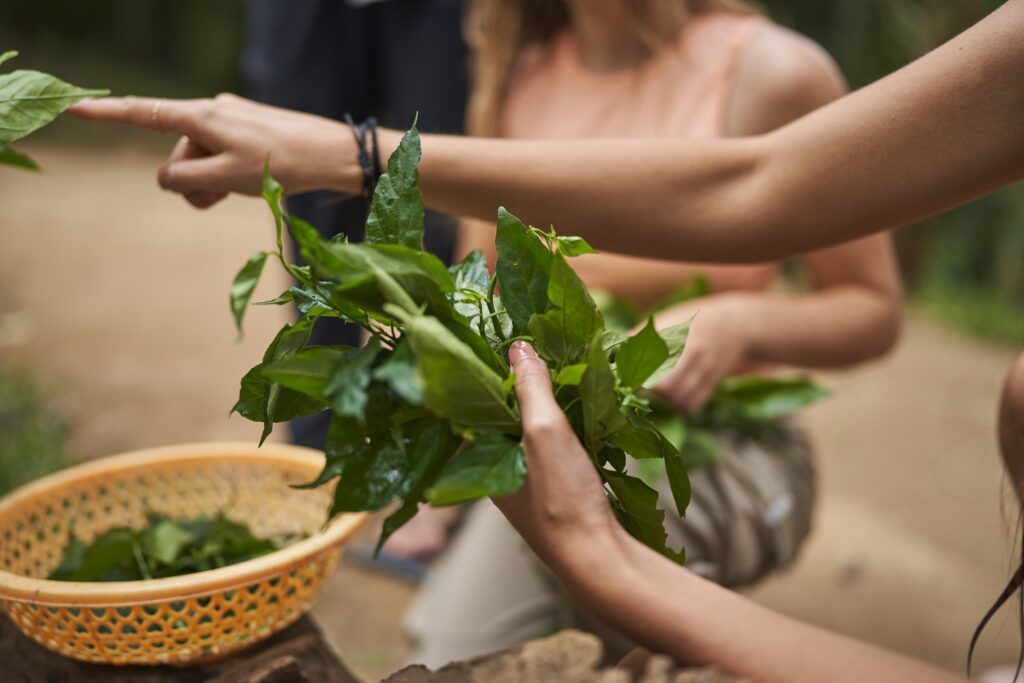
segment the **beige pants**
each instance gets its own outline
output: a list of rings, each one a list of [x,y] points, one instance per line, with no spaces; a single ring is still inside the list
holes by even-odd
[[[609,660],[617,660],[634,646],[627,640],[588,615],[585,605],[578,605],[534,555],[493,504],[486,500],[472,506],[450,545],[432,567],[406,619],[405,626],[413,641],[412,662],[436,667],[511,647],[569,626],[592,632],[605,639]],[[689,569],[728,588],[748,585],[789,563],[808,534],[814,498],[814,474],[809,448],[801,433],[792,428],[786,445],[770,449],[755,442],[719,439],[723,462],[691,473],[693,497],[684,520],[666,513],[666,526],[671,547],[685,546]],[[662,509],[674,510],[667,481],[658,485]]]

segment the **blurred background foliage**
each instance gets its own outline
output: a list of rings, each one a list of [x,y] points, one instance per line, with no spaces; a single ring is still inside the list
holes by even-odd
[[[66,441],[67,426],[63,419],[49,407],[48,398],[32,378],[22,370],[13,371],[0,368],[0,496],[22,484],[63,467],[69,463]]]
[[[45,2],[16,1],[0,3],[0,49],[20,49],[19,65],[48,69],[84,84],[108,87],[119,93],[144,93],[171,96],[202,96],[226,90],[245,92],[238,62],[245,42],[245,0],[52,0]],[[1020,185],[920,225],[906,228],[896,233],[901,262],[913,301],[961,328],[995,341],[1021,345],[1024,339],[1024,190]],[[928,51],[1002,4],[997,0],[765,0],[759,4],[777,21],[814,38],[834,56],[854,88],[865,85]]]

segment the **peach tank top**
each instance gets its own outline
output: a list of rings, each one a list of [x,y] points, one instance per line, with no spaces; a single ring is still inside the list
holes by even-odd
[[[581,62],[572,33],[568,31],[545,46],[529,49],[521,58],[506,97],[501,116],[501,135],[512,138],[545,139],[632,137],[682,137],[711,138],[723,135],[727,107],[735,71],[745,48],[770,22],[761,16],[711,12],[701,14],[688,21],[673,44],[634,68],[608,73],[593,72]],[[603,254],[576,259],[574,265],[589,285],[615,292],[641,305],[653,304],[687,282],[698,272],[707,275],[714,289],[763,289],[773,281],[775,266],[696,266]],[[644,268],[645,278],[638,286],[635,268]]]

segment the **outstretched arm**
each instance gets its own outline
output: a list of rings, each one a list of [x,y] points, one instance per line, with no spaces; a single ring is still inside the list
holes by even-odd
[[[563,233],[584,235],[602,250],[645,256],[702,261],[762,261],[800,253],[920,219],[994,190],[1024,176],[1024,0],[1011,0],[985,20],[921,59],[886,78],[767,135],[736,141],[622,141],[599,143],[509,142],[425,137],[422,182],[429,202],[442,210],[491,217],[499,201],[536,225],[556,224]]]
[[[736,141],[509,141],[424,135],[421,182],[428,205],[455,214],[491,220],[499,203],[537,225],[556,224],[561,232],[585,236],[599,249],[633,255],[696,261],[764,261],[828,246],[925,217],[995,190],[1024,176],[1024,39],[1024,0],[1009,0],[997,11],[961,35],[900,71],[770,134]],[[78,104],[72,110],[83,117],[185,134],[210,154],[204,158],[175,157],[162,171],[161,184],[177,192],[258,192],[260,168],[269,152],[273,170],[289,193],[321,187],[355,193],[361,181],[350,131],[342,125],[233,98],[185,102],[132,99],[95,100]],[[398,133],[385,131],[380,138],[385,151],[398,143]]]
[[[633,539],[618,525],[606,500],[597,473],[555,401],[547,367],[526,344],[517,341],[509,355],[516,377],[516,391],[522,416],[528,469],[525,486],[515,494],[494,501],[536,552],[559,575],[569,590],[601,619],[649,650],[671,654],[679,663],[709,665],[738,676],[767,683],[876,682],[934,681],[939,683],[964,680],[907,657],[801,623],[775,613],[695,575]]]

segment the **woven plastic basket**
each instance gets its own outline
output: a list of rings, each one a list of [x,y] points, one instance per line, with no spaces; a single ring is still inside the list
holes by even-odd
[[[314,478],[323,465],[323,453],[293,446],[210,443],[158,448],[111,457],[76,466],[26,485],[0,501],[0,603],[18,629],[49,649],[75,659],[116,664],[159,664],[190,665],[218,658],[272,635],[301,617],[337,565],[342,546],[368,518],[366,514],[341,515],[324,527],[332,486],[309,492],[288,487]],[[297,534],[309,537],[267,555],[227,567],[189,575],[143,581],[96,583],[48,581],[44,578],[58,565],[73,521],[76,535],[87,542],[112,526],[144,526],[149,511],[180,518],[214,514],[222,510],[231,518],[246,523],[257,536],[271,538]]]

